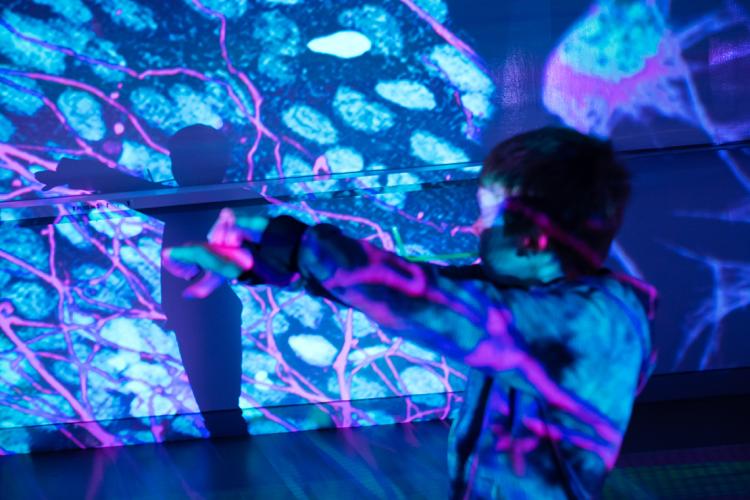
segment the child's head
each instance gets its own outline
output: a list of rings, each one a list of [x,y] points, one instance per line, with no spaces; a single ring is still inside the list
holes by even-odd
[[[609,252],[611,244],[619,228],[630,191],[630,178],[626,169],[616,160],[611,144],[568,129],[547,127],[515,136],[497,145],[485,159],[480,178],[479,201],[482,214],[479,226],[483,230],[481,254],[484,262],[493,272],[525,279],[549,279],[564,274],[589,273],[599,268]]]
[[[228,139],[219,131],[209,126],[197,124],[182,128],[173,135],[168,144],[174,178],[180,186],[215,184],[222,182],[231,161],[231,149]]]

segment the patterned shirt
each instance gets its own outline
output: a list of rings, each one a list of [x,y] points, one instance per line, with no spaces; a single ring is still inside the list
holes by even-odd
[[[646,309],[635,288],[607,271],[573,280],[562,279],[545,284],[523,285],[516,281],[504,283],[488,279],[480,266],[448,267],[412,262],[367,243],[345,236],[337,227],[326,224],[309,227],[286,216],[273,219],[261,243],[259,273],[265,264],[278,284],[283,273],[298,274],[309,291],[338,301],[362,311],[390,333],[401,336],[470,366],[464,401],[450,432],[448,460],[454,498],[587,498],[600,496],[605,477],[615,464],[637,392],[647,378],[652,364],[650,330]]]

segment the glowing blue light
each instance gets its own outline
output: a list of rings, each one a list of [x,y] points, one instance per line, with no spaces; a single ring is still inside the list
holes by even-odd
[[[180,127],[195,124],[202,124],[210,126],[217,129],[222,127],[223,123],[222,118],[203,93],[197,92],[192,88],[186,85],[178,84],[170,87],[169,94],[179,111],[178,115],[180,122]]]
[[[81,0],[68,0],[64,1],[54,0],[33,0],[34,3],[48,6],[53,11],[63,16],[67,19],[78,24],[89,22],[92,18],[92,13],[84,4]]]
[[[100,103],[87,93],[74,90],[66,90],[60,96],[58,100],[58,105],[62,113],[76,132],[85,139],[95,141],[103,139],[107,131],[106,126],[102,118],[102,111]]]
[[[358,57],[368,52],[372,48],[372,44],[369,38],[359,32],[350,30],[344,30],[325,36],[316,38],[307,43],[307,47],[312,51],[318,53],[335,56],[340,58],[347,59]]]
[[[314,329],[318,328],[324,317],[325,312],[323,308],[322,302],[307,295],[302,295],[298,292],[280,292],[278,300],[283,303],[290,301],[288,305],[284,307],[284,314],[292,318],[294,318],[307,328]]]
[[[462,103],[474,116],[481,119],[484,118],[488,118],[492,113],[492,107],[486,94],[478,93],[468,93],[462,97]]]
[[[166,333],[155,323],[148,320],[119,317],[110,320],[105,323],[100,332],[102,338],[117,344],[124,349],[139,352],[151,352],[171,355],[176,358],[179,356],[176,341],[173,335]],[[134,357],[134,364],[142,368],[146,364],[136,362]]]
[[[332,172],[336,173],[362,171],[364,167],[364,161],[361,155],[355,150],[351,148],[337,147],[326,151],[325,156],[328,164]]]
[[[282,114],[282,119],[285,125],[304,138],[311,140],[319,144],[335,144],[338,140],[338,133],[329,119],[321,113],[311,107],[304,105],[294,105]]]
[[[311,365],[321,367],[326,367],[331,365],[337,353],[337,349],[325,338],[318,335],[302,334],[289,337],[289,345],[302,360]]]
[[[262,0],[263,3],[267,4],[276,5],[274,4],[291,5],[296,5],[301,3],[305,0]]]
[[[408,109],[417,110],[431,110],[435,108],[436,104],[433,93],[423,85],[417,82],[407,80],[382,81],[376,85],[375,90],[381,97],[398,105]]]
[[[147,30],[152,31],[156,29],[158,25],[155,19],[154,13],[151,9],[132,0],[97,0],[97,2],[105,12],[109,15],[113,22],[119,24],[136,31],[143,31]]]
[[[441,0],[415,0],[416,4],[439,22],[443,22],[447,19],[448,13],[448,8],[445,2]]]
[[[352,378],[350,393],[352,398],[361,399],[370,399],[386,397],[389,395],[387,389],[384,384],[373,380],[369,380],[360,376]],[[338,380],[334,378],[330,378],[328,385],[328,390],[335,394],[340,390]]]
[[[405,369],[401,374],[401,378],[406,389],[411,394],[431,394],[444,392],[444,387],[437,376],[432,372],[420,366],[412,366]]]
[[[491,94],[494,89],[494,85],[489,77],[455,48],[456,47],[446,44],[435,47],[430,54],[430,60],[437,65],[440,70],[456,88],[463,92],[477,92],[487,94]]]
[[[117,162],[131,171],[133,175],[137,175],[146,167],[152,180],[156,182],[161,182],[173,179],[170,160],[167,156],[157,152],[140,143],[125,140],[122,144],[122,152]]]
[[[40,320],[43,319],[54,310],[57,304],[56,298],[53,294],[51,289],[37,282],[17,281],[2,293],[11,298],[17,312],[30,319]]]
[[[387,56],[397,56],[401,54],[404,44],[404,37],[399,26],[399,21],[381,7],[374,5],[364,5],[364,6],[345,10],[339,14],[338,19],[339,25],[359,31],[371,40],[373,44],[373,54],[381,54]]]
[[[32,92],[39,91],[39,87],[35,81],[30,79],[2,76],[12,84],[8,84],[0,80],[0,103],[4,108],[13,113],[26,116],[30,116],[37,112],[44,104],[42,100],[31,93],[22,91],[22,89],[27,89]],[[2,50],[2,35],[0,31],[0,50]]]
[[[623,3],[613,2],[599,2],[591,15],[586,17],[573,26],[561,45],[560,55],[561,61],[582,73],[615,82],[634,75],[643,70],[648,59],[656,55],[665,32],[664,20],[658,9],[644,2]]]
[[[34,44],[15,36],[8,30],[0,27],[0,52],[4,55],[15,65],[22,68],[33,68],[53,74],[62,74],[66,68],[65,54]],[[75,50],[81,50],[85,46],[92,34],[80,31],[71,26],[64,31],[35,18],[17,14],[8,9],[2,13],[3,21],[29,36],[44,39],[52,39]]]
[[[202,0],[202,4],[206,7],[216,12],[218,12],[228,18],[235,18],[244,15],[247,9],[247,0]],[[192,0],[188,0],[187,4],[193,4]]]
[[[9,120],[4,116],[0,113],[0,141],[8,141],[15,132],[15,128],[10,120]]]
[[[430,165],[436,165],[467,162],[468,157],[461,149],[434,135],[425,131],[418,130],[413,133],[410,139],[411,151],[412,155]]]
[[[365,95],[350,88],[343,86],[337,90],[333,104],[338,113],[347,125],[357,130],[368,133],[374,133],[383,131],[392,127],[395,123],[393,114],[385,107],[379,104],[370,102],[367,100]]]

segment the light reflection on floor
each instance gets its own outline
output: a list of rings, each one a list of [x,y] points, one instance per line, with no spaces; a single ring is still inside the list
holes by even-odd
[[[5,499],[52,498],[318,498],[322,499],[373,498],[447,498],[448,481],[445,461],[448,426],[446,422],[433,421],[416,424],[267,435],[245,440],[205,440],[80,451],[0,457],[0,496]],[[705,448],[624,454],[606,486],[603,498],[750,498],[750,444]]]

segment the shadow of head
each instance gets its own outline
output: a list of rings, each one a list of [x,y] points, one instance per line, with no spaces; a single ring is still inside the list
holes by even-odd
[[[172,171],[175,179],[180,186],[188,186],[214,184],[222,182],[231,161],[230,143],[223,133],[209,126],[197,124],[182,128],[173,135],[168,144],[171,158]]]

